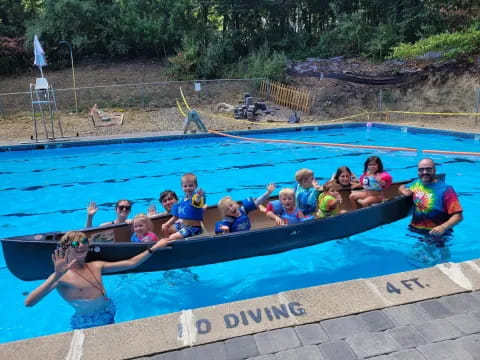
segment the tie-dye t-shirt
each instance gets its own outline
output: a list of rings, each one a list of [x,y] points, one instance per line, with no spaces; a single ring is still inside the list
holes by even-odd
[[[428,184],[425,184],[419,179],[406,186],[413,192],[414,209],[411,224],[414,228],[429,230],[447,221],[451,215],[463,211],[458,198],[452,187],[440,181]]]

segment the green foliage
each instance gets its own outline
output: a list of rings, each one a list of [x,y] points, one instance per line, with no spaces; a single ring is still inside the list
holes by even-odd
[[[431,52],[440,53],[442,59],[449,59],[455,57],[468,55],[480,52],[480,31],[474,25],[468,29],[461,32],[445,33],[431,36],[420,40],[413,44],[407,44],[403,43],[393,48],[393,52],[390,58],[394,58],[406,60],[412,60]]]
[[[241,59],[236,63],[232,65],[225,75],[231,78],[267,78],[279,81],[284,81],[286,76],[286,71],[287,56],[282,52],[272,52],[264,47],[252,53],[245,58]]]
[[[0,35],[12,38],[25,37],[30,52],[34,33],[39,35],[51,66],[66,60],[65,47],[57,47],[60,39],[71,42],[77,61],[83,56],[102,57],[171,57],[170,73],[176,78],[209,78],[223,76],[227,73],[275,73],[284,53],[295,60],[310,56],[364,56],[376,59],[383,59],[392,48],[402,42],[410,42],[449,30],[451,32],[479,18],[480,7],[471,1],[447,0],[370,0],[366,1],[330,0],[141,0],[0,0]],[[276,59],[272,62],[262,57],[266,52]],[[256,62],[257,57],[265,62],[260,66]]]
[[[320,56],[335,56],[340,55],[351,56],[359,54],[363,49],[365,39],[370,38],[371,27],[363,21],[364,14],[360,10],[352,14],[342,14],[338,17],[336,26],[330,30],[326,31],[321,37],[316,47],[316,53]]]

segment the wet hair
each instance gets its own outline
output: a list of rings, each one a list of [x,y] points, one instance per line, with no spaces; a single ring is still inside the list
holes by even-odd
[[[195,185],[198,185],[197,178],[195,174],[191,173],[185,173],[181,178],[181,183],[183,183],[185,181],[191,181],[195,183]]]
[[[291,188],[284,188],[280,190],[279,194],[279,198],[283,195],[288,195],[293,196],[294,200],[295,198],[295,190]]]
[[[351,177],[353,174],[349,167],[345,166],[342,166],[338,168],[334,176],[334,180],[339,184],[339,178],[342,173],[346,172],[350,174]]]
[[[378,168],[377,172],[380,173],[384,172],[383,164],[380,158],[376,156],[371,156],[365,161],[364,166],[364,172],[367,172],[368,168],[368,164],[371,162],[375,162],[378,166]]]
[[[132,228],[136,220],[144,222],[146,225],[147,231],[150,232],[153,230],[153,224],[150,218],[146,215],[142,213],[135,215],[132,222]]]
[[[174,191],[168,190],[164,190],[166,191],[161,192],[159,196],[159,201],[161,204],[163,200],[168,197],[171,196],[176,200],[178,200],[178,197]]]
[[[218,208],[222,216],[225,216],[227,206],[230,201],[233,202],[235,202],[231,196],[224,196],[218,203]]]
[[[302,168],[295,173],[295,177],[296,181],[300,183],[301,181],[306,179],[311,176],[313,177],[314,173],[312,170],[306,168]]]
[[[342,186],[338,183],[334,181],[330,181],[323,185],[323,189],[324,193],[328,192],[329,191],[338,191],[342,189]]]
[[[69,245],[74,241],[81,241],[82,239],[87,237],[84,232],[74,231],[70,231],[68,232],[67,232],[61,237],[60,242],[60,246],[65,247]]]
[[[130,207],[132,206],[132,202],[130,200],[124,199],[120,199],[122,200],[118,200],[115,205],[115,209],[117,209],[120,203],[123,202],[128,202]]]

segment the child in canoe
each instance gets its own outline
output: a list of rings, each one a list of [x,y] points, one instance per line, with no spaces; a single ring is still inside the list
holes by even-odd
[[[299,223],[303,221],[313,219],[313,217],[304,215],[302,211],[296,207],[295,194],[295,190],[291,188],[283,188],[279,193],[279,200],[275,200],[268,203],[266,210],[266,215],[270,218],[275,221],[277,225],[287,225],[292,224]]]
[[[184,196],[183,199],[173,205],[171,211],[172,216],[167,222],[162,225],[162,232],[171,240],[184,239],[193,236],[198,235],[202,233],[202,225],[205,201],[204,191],[198,187],[197,177],[191,173],[185,173],[181,179],[181,185],[184,192]],[[181,218],[181,222],[177,221]]]
[[[248,212],[258,209],[261,204],[268,198],[275,189],[275,184],[271,183],[267,185],[267,191],[262,195],[255,199],[251,197],[243,200],[241,206],[229,196],[226,196],[221,199],[218,204],[218,208],[223,216],[222,220],[216,223],[215,230],[216,234],[223,233],[245,231],[250,230],[251,226],[250,220],[248,216]]]
[[[364,172],[360,178],[360,183],[363,187],[364,190],[360,191],[355,191],[350,194],[349,198],[353,209],[356,209],[360,205],[364,207],[377,203],[381,203],[384,199],[384,195],[383,190],[389,187],[392,183],[392,178],[390,174],[384,171],[383,164],[380,158],[376,156],[371,156],[364,162]]]

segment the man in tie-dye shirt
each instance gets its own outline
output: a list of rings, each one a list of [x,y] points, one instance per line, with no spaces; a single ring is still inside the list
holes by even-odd
[[[407,196],[413,194],[414,210],[410,226],[415,230],[427,231],[430,235],[441,236],[463,220],[462,208],[455,192],[452,187],[437,179],[435,165],[432,159],[424,158],[418,164],[418,179],[407,185],[400,186],[399,192]]]

